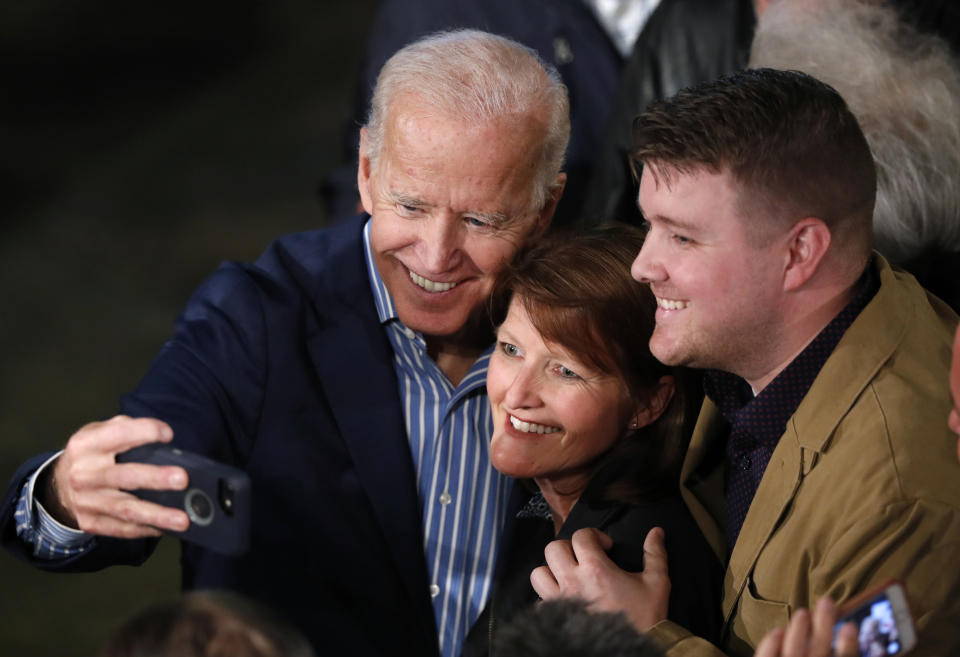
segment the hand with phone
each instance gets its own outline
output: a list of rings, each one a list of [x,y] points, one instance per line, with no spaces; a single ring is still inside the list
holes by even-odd
[[[838,615],[836,607],[829,597],[823,597],[817,603],[812,613],[805,609],[800,609],[795,612],[786,628],[778,628],[768,633],[757,647],[755,657],[843,657],[859,657],[856,628],[850,624],[841,623],[839,631],[835,633]]]
[[[828,597],[820,598],[812,615],[803,608],[794,614],[787,628],[779,628],[769,633],[758,646],[755,657],[881,657],[888,655],[902,655],[912,650],[916,643],[916,635],[904,588],[900,582],[889,580],[855,597],[838,609]]]
[[[107,421],[87,424],[71,437],[65,449],[38,488],[39,501],[60,523],[94,534],[124,538],[159,536],[160,530],[185,531],[190,523],[187,513],[181,508],[171,508],[141,499],[127,491],[140,489],[157,490],[185,490],[188,482],[187,472],[180,466],[116,462],[116,455],[138,446],[156,442],[168,443],[174,435],[168,424],[155,419],[117,416]]]
[[[130,491],[139,498],[168,507],[183,509],[191,522],[184,531],[169,531],[175,536],[227,555],[239,555],[247,551],[250,531],[250,478],[244,471],[191,452],[160,443],[148,443],[116,455],[117,462],[181,466],[188,474],[189,483],[185,490],[158,490],[144,489]]]

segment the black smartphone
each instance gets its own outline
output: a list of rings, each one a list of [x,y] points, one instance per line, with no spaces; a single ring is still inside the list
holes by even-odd
[[[197,454],[159,443],[140,446],[116,455],[117,463],[134,462],[155,465],[175,465],[184,468],[189,476],[186,490],[134,490],[130,492],[140,498],[166,506],[183,509],[190,519],[190,526],[183,532],[170,531],[166,533],[228,555],[238,555],[246,552],[249,543],[251,490],[249,476],[243,471]]]
[[[845,623],[853,623],[858,629],[859,650],[862,657],[880,657],[886,655],[901,655],[911,650],[916,645],[916,635],[904,588],[901,583],[891,580],[862,594],[840,607],[841,618],[834,627],[834,636]]]

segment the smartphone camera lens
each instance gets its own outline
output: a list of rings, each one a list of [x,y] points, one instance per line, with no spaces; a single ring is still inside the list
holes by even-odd
[[[200,489],[195,488],[188,491],[185,497],[185,510],[191,522],[202,527],[208,525],[212,522],[214,509],[213,504],[209,496]]]

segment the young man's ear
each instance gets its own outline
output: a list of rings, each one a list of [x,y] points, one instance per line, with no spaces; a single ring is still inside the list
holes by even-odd
[[[814,275],[827,253],[831,243],[831,234],[829,229],[823,221],[814,217],[807,217],[797,222],[790,231],[787,237],[787,247],[784,277],[784,291],[794,290],[802,286]]]
[[[653,423],[663,414],[673,397],[675,392],[674,376],[663,376],[645,399],[640,401],[629,426],[633,429],[641,428]]]
[[[373,204],[372,203],[372,193],[370,187],[372,165],[368,156],[369,151],[368,147],[367,132],[364,126],[360,131],[360,142],[358,152],[358,159],[357,182],[360,195],[361,205],[364,211],[372,215]]]

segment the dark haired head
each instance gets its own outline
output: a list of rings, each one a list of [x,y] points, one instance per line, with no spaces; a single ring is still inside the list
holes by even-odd
[[[663,657],[664,653],[654,641],[639,633],[622,613],[590,612],[585,601],[574,599],[559,599],[540,603],[518,614],[495,635],[493,653],[499,657]]]
[[[703,169],[713,173],[728,172],[740,189],[739,213],[749,220],[748,233],[759,243],[764,243],[771,234],[806,217],[817,217],[829,227],[834,243],[852,249],[866,262],[872,243],[872,217],[876,188],[876,176],[873,160],[863,132],[842,98],[833,88],[801,72],[754,68],[683,90],[671,98],[655,102],[634,121],[631,164],[637,176],[644,167],[661,183],[669,184],[672,173]]]
[[[174,601],[153,606],[138,614],[128,621],[108,640],[99,653],[99,657],[311,657],[315,654],[305,638],[278,615],[243,596],[225,591],[196,591],[184,594]]]
[[[675,393],[659,420],[620,439],[600,461],[600,468],[619,473],[600,495],[625,501],[638,501],[675,489],[685,446],[685,426],[696,397],[691,375],[682,369],[665,366],[654,358],[648,346],[655,324],[656,301],[648,286],[637,282],[630,276],[630,267],[643,242],[643,231],[631,226],[612,224],[579,232],[553,235],[532,248],[501,278],[500,287],[508,291],[512,301],[521,304],[536,329],[546,341],[558,344],[601,372],[621,378],[632,399],[638,402],[651,398],[663,376],[674,376]]]

